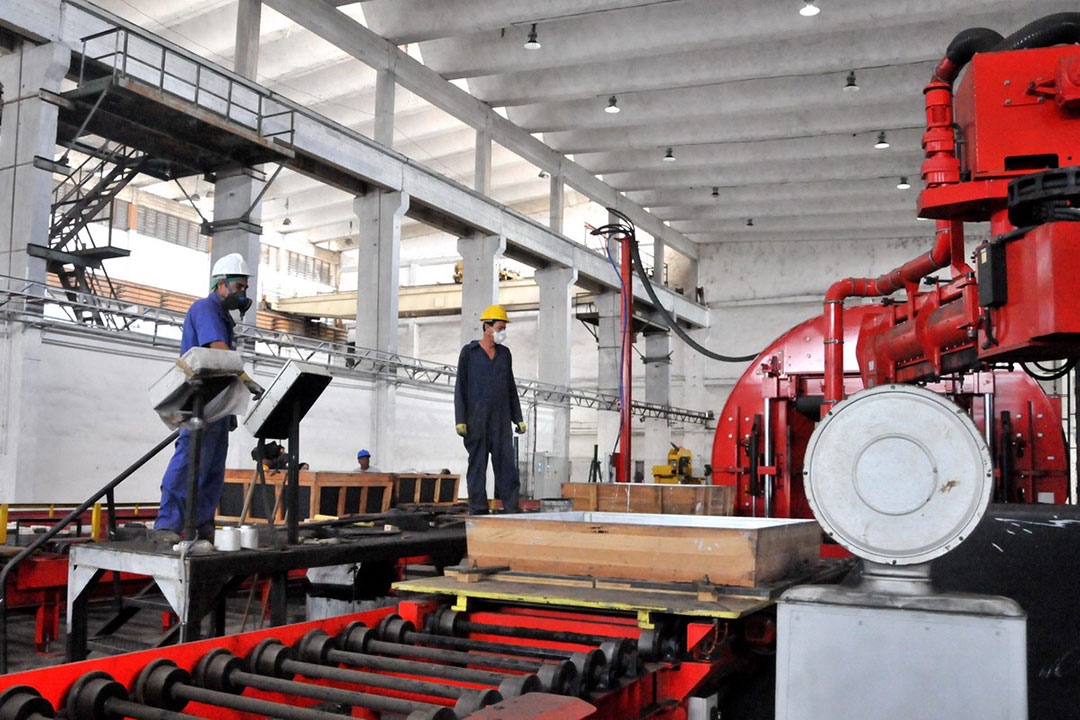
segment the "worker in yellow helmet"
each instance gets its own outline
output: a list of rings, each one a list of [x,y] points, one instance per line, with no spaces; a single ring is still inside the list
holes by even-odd
[[[468,456],[467,483],[470,513],[485,514],[489,511],[486,484],[488,457],[490,453],[495,480],[495,498],[501,500],[504,512],[518,512],[520,481],[512,446],[511,427],[520,434],[526,431],[513,373],[511,352],[504,344],[508,319],[505,309],[499,305],[491,305],[481,315],[483,334],[481,339],[472,341],[462,348],[459,358],[455,389],[455,413],[456,431],[463,437]]]

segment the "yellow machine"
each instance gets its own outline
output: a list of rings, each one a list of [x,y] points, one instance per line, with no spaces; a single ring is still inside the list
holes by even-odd
[[[672,450],[668,451],[668,464],[652,466],[653,479],[654,483],[673,484],[700,484],[703,480],[692,477],[692,452],[686,448],[678,446],[672,443]]]

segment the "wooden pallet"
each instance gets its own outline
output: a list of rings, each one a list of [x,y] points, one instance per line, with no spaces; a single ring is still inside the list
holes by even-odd
[[[460,476],[452,474],[405,473],[393,473],[395,506],[410,505],[429,505],[446,506],[455,504],[458,500]]]

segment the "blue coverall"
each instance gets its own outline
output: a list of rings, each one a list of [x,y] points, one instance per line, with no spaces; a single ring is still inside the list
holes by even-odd
[[[494,357],[490,358],[478,341],[472,341],[460,351],[455,390],[455,424],[467,424],[464,445],[468,453],[467,483],[470,511],[477,515],[488,511],[486,480],[489,453],[495,477],[495,495],[506,511],[517,513],[520,483],[512,445],[512,424],[520,423],[523,419],[512,368],[512,354],[506,346],[496,344]]]
[[[223,487],[231,415],[206,425],[203,435],[197,487],[196,526],[201,527],[213,522]],[[182,330],[181,355],[194,347],[207,347],[214,342],[222,342],[234,350],[234,322],[223,306],[221,297],[214,293],[206,297],[195,301],[186,314]],[[184,526],[191,434],[187,429],[181,429],[174,452],[161,482],[161,503],[154,529],[180,532]]]

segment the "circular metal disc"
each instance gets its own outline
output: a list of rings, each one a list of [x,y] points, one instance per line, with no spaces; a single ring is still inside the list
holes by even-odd
[[[945,397],[915,386],[889,385],[860,392],[836,405],[816,428],[807,446],[804,471],[806,496],[817,520],[828,534],[855,555],[878,563],[903,565],[926,562],[946,553],[968,536],[985,513],[993,488],[993,465],[983,436],[968,415]]]

